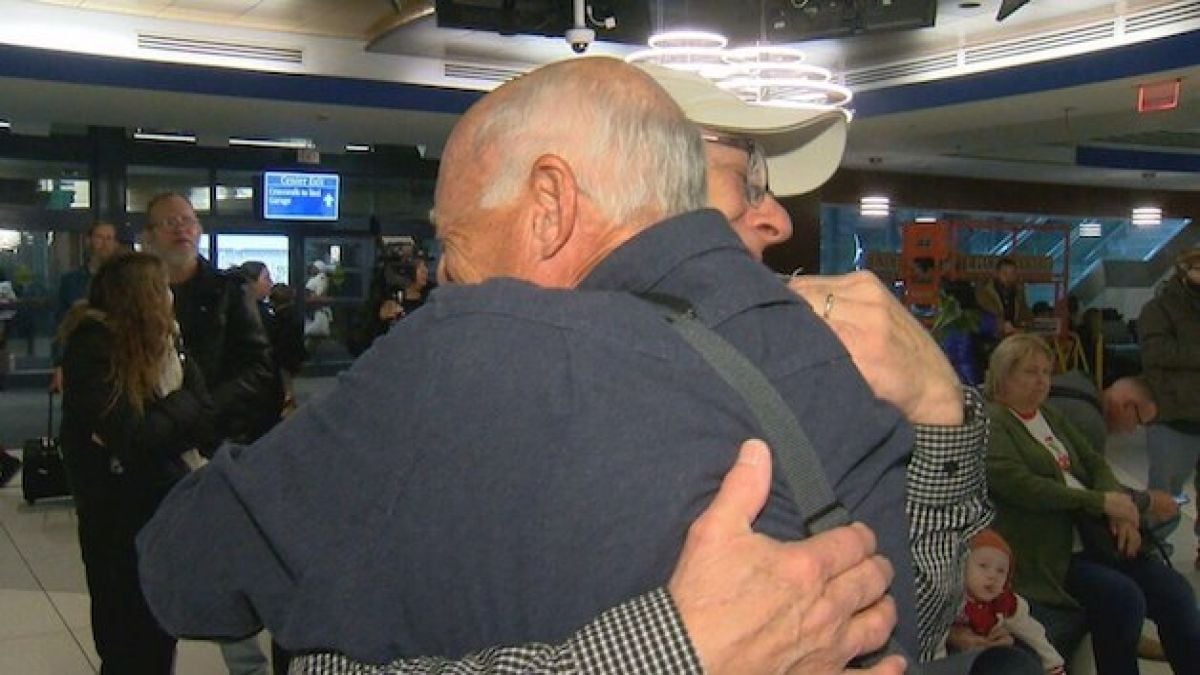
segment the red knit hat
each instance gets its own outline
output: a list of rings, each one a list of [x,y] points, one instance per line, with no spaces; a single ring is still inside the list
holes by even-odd
[[[1008,544],[1000,534],[991,528],[985,528],[972,538],[970,545],[971,551],[978,548],[989,547],[1002,551],[1009,558],[1009,578],[1011,579],[1015,562],[1012,550]]]

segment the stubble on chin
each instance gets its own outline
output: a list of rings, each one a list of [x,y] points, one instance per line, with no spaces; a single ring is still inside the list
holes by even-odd
[[[191,247],[172,247],[165,251],[152,251],[161,258],[166,265],[170,268],[177,268],[185,266],[193,260],[196,256],[196,250]]]

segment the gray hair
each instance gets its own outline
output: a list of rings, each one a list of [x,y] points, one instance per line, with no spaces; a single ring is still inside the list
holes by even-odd
[[[594,77],[543,77],[522,85],[477,128],[473,141],[476,148],[490,147],[503,154],[494,175],[480,199],[481,208],[493,208],[513,200],[535,159],[544,154],[555,154],[570,163],[580,187],[607,218],[621,225],[640,212],[662,219],[707,206],[706,161],[698,130],[676,111],[660,106],[639,87]]]
[[[1043,355],[1053,363],[1054,355],[1046,341],[1038,335],[1027,333],[1016,333],[1002,340],[995,348],[989,360],[988,368],[985,375],[984,392],[987,400],[994,400],[1004,382],[1021,361],[1035,354]]]

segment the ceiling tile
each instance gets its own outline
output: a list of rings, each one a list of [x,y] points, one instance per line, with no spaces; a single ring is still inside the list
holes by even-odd
[[[79,6],[84,9],[102,11],[110,11],[148,16],[157,16],[160,11],[171,3],[171,0],[84,0]]]

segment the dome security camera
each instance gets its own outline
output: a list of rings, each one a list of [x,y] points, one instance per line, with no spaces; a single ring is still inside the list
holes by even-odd
[[[584,54],[595,39],[595,31],[589,28],[580,27],[576,27],[567,30],[565,33],[565,38],[573,51],[577,54]]]

